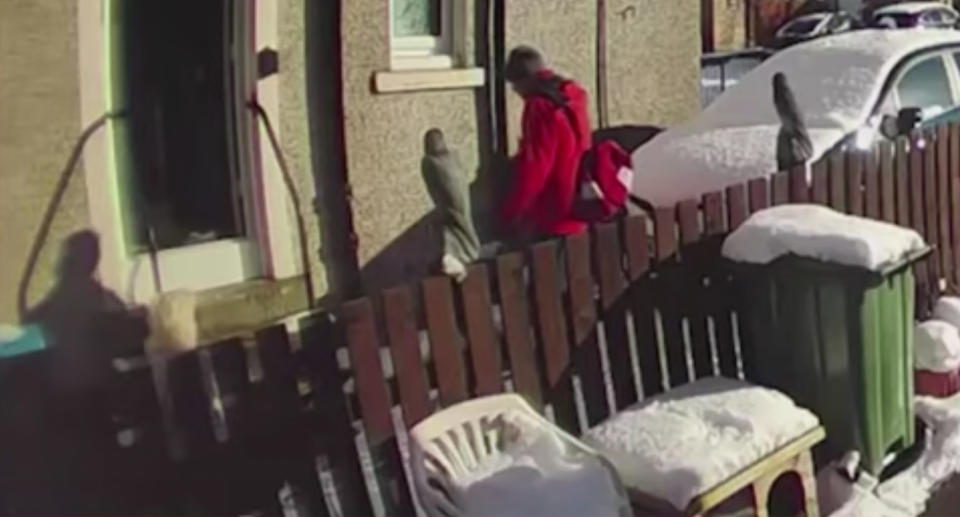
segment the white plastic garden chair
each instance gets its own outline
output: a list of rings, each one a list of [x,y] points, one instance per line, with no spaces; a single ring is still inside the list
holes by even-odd
[[[524,442],[530,443],[530,439],[545,440],[549,447],[555,446],[563,457],[594,472],[603,472],[609,483],[608,493],[615,494],[616,501],[609,501],[609,508],[617,508],[617,516],[632,515],[628,496],[612,465],[598,453],[544,418],[517,394],[502,394],[465,401],[438,412],[418,424],[410,431],[411,467],[418,498],[423,509],[429,516],[466,517],[466,509],[462,507],[463,483],[506,456],[505,451],[513,445],[522,449],[523,445],[517,445],[523,433],[544,433],[536,436],[524,435]],[[524,486],[516,486],[518,493],[524,492]],[[598,476],[589,481],[603,483]]]

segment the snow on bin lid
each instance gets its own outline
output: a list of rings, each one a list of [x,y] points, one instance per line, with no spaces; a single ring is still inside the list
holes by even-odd
[[[929,320],[916,325],[915,329],[914,352],[915,359],[914,368],[918,370],[923,370],[940,373],[955,371],[960,367],[960,331],[948,322],[936,320]]]
[[[874,271],[879,271],[926,247],[923,239],[916,231],[877,221],[843,214],[828,208],[816,205],[784,205],[760,211],[754,214],[741,226],[727,237],[722,248],[723,256],[734,261],[757,264],[767,264],[784,255],[795,255],[843,265],[859,267]]]
[[[693,499],[738,472],[816,427],[819,421],[813,413],[797,406],[785,394],[738,380],[716,377],[699,380],[631,406],[590,430],[584,435],[584,441],[606,456],[614,465],[626,486],[669,503],[678,509],[686,509]]]

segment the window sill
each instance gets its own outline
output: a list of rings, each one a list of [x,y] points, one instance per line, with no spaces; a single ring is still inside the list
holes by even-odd
[[[310,310],[305,285],[305,277],[298,276],[276,280],[253,280],[214,289],[197,292],[197,310],[196,315],[201,344],[207,344],[235,336],[246,334],[290,316]]]
[[[485,71],[481,68],[459,68],[457,69],[429,70],[400,70],[377,72],[374,76],[374,87],[375,93],[389,93],[449,89],[457,89],[476,88],[484,85],[485,79]]]

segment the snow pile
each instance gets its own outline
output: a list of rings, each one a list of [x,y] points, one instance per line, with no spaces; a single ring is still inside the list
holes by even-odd
[[[917,397],[915,404],[916,413],[928,426],[926,449],[920,459],[908,469],[870,491],[854,486],[843,487],[842,482],[829,467],[818,475],[818,491],[821,514],[833,517],[908,517],[918,515],[924,511],[926,502],[939,485],[953,475],[960,472],[960,394],[947,399]],[[846,491],[846,498],[841,497]]]
[[[586,433],[584,441],[604,454],[615,466],[624,484],[670,503],[677,509],[685,509],[692,499],[746,467],[818,425],[818,419],[810,412],[795,405],[791,399],[776,391],[725,378],[708,378],[674,389],[625,409]]]
[[[945,296],[938,299],[934,307],[933,314],[934,319],[940,320],[949,323],[960,330],[960,298],[954,297],[947,297]]]
[[[620,512],[621,497],[611,472],[593,456],[571,453],[561,440],[528,416],[518,412],[508,412],[503,420],[515,430],[516,440],[508,444],[500,454],[491,455],[470,466],[468,471],[453,478],[452,500],[464,515],[529,516],[617,516]]]
[[[930,320],[916,325],[915,330],[914,352],[915,360],[915,369],[941,373],[956,371],[960,366],[960,333],[956,327],[944,321]]]
[[[905,258],[908,254],[922,249],[926,244],[917,232],[882,222],[846,215],[818,205],[783,205],[756,212],[724,241],[722,252],[724,256],[734,261],[758,264],[765,264],[785,255],[794,255],[878,271]]]
[[[751,178],[764,177],[776,172],[776,133],[780,124],[772,100],[772,77],[779,71],[786,75],[810,134],[813,150],[811,162],[815,161],[849,134],[866,125],[879,99],[885,81],[898,62],[916,51],[936,45],[960,43],[960,35],[954,31],[910,31],[864,30],[819,39],[779,52],[748,73],[711,103],[699,116],[685,124],[665,131],[635,151],[632,157],[635,174],[631,192],[657,206],[668,206],[685,199],[697,199],[703,193],[718,190]]]

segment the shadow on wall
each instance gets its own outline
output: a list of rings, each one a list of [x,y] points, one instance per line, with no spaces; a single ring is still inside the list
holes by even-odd
[[[94,276],[100,255],[98,236],[90,231],[80,231],[65,239],[57,273],[57,283],[42,301],[27,311],[22,323],[39,325],[48,344],[45,350],[0,361],[0,477],[0,515],[57,515],[106,514],[125,497],[117,488],[124,486],[122,471],[112,462],[120,456],[110,453],[118,448],[111,420],[111,394],[109,389],[116,376],[111,363],[114,356],[139,354],[147,332],[145,317],[127,312],[118,296],[98,283]]]

